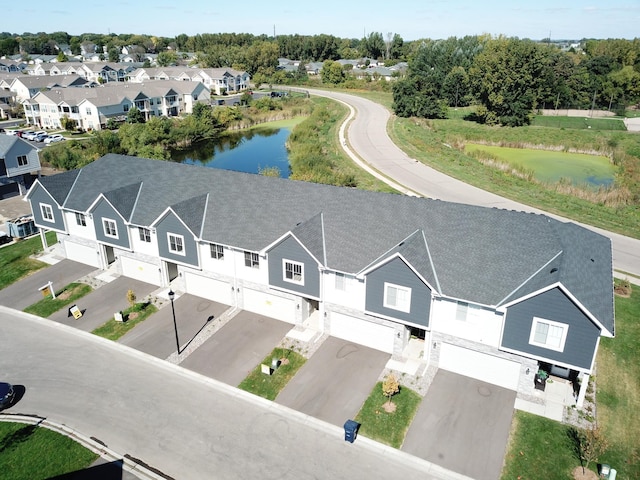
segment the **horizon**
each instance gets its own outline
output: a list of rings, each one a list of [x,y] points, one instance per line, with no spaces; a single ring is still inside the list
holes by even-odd
[[[630,40],[638,37],[640,18],[640,3],[634,0],[592,0],[587,4],[581,0],[567,0],[560,6],[553,0],[541,0],[534,6],[521,0],[492,0],[490,8],[472,0],[433,0],[427,4],[418,0],[406,0],[402,9],[394,9],[381,0],[371,0],[365,10],[360,6],[328,0],[319,5],[300,4],[292,0],[281,0],[278,5],[270,7],[252,0],[244,3],[241,9],[228,12],[203,0],[192,0],[182,7],[162,0],[140,0],[132,4],[123,0],[117,0],[107,9],[93,3],[67,2],[63,7],[44,0],[33,0],[26,5],[11,3],[3,8],[4,25],[26,25],[13,35],[64,32],[72,36],[87,34],[133,34],[173,38],[182,34],[189,35],[227,33],[247,33],[257,36],[301,35],[308,36],[327,34],[344,39],[361,39],[373,32],[398,34],[406,41],[480,35],[515,37],[532,39],[571,40],[621,38]]]

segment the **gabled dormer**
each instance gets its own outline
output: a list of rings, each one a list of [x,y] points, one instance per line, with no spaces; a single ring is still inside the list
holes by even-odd
[[[127,249],[132,249],[127,226],[132,213],[142,184],[139,182],[134,184],[126,186],[100,194],[88,210],[88,213],[92,215],[97,240],[102,243]]]
[[[314,299],[320,299],[320,267],[326,263],[324,248],[324,231],[322,214],[318,214],[307,221],[299,224],[280,238],[266,249],[268,261],[269,283],[271,287],[295,292]]]
[[[36,180],[30,189],[26,197],[30,203],[34,218],[34,223],[39,227],[53,230],[61,232],[66,232],[66,227],[61,207],[64,203],[72,187],[79,175],[80,170],[71,170],[73,171],[64,172],[57,175]]]
[[[358,276],[364,276],[366,288],[365,312],[370,315],[397,320],[424,327],[429,327],[430,314],[433,295],[438,295],[438,282],[432,264],[428,247],[422,231],[417,231],[390,250],[361,272]]]
[[[159,254],[161,258],[173,262],[199,267],[198,242],[200,235],[209,194],[192,198],[174,205],[166,209],[151,226],[156,229]]]

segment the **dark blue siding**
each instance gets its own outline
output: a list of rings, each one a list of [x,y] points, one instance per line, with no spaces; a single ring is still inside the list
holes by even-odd
[[[156,228],[159,253],[161,257],[170,260],[195,266],[199,266],[199,260],[196,241],[194,239],[194,235],[173,213],[169,213],[157,224]],[[168,233],[183,236],[184,244],[184,251],[185,255],[179,255],[169,251]]]
[[[283,288],[297,292],[303,295],[319,298],[320,294],[320,276],[318,268],[318,264],[296,240],[292,237],[288,237],[271,249],[268,253],[269,283],[273,286]],[[304,285],[300,285],[290,282],[284,281],[283,268],[283,259],[294,261],[303,264]]]
[[[396,258],[369,273],[366,277],[366,300],[365,307],[368,312],[375,313],[428,327],[432,296],[429,288],[400,258]],[[410,312],[407,313],[384,307],[384,282],[411,288],[411,299]]]
[[[97,203],[92,212],[96,237],[99,242],[117,246],[128,249],[130,248],[130,243],[127,228],[122,218],[104,198]],[[113,238],[105,235],[104,231],[103,220],[106,218],[116,222],[118,238]]]
[[[62,212],[56,202],[43,187],[37,185],[34,190],[30,192],[30,203],[34,218],[35,224],[46,229],[55,229],[61,231],[66,231]],[[53,222],[44,220],[42,216],[40,205],[40,203],[50,205],[53,213]]]
[[[509,307],[506,314],[502,343],[503,347],[527,353],[584,369],[590,369],[600,331],[591,321],[559,288],[551,290]],[[534,317],[550,320],[569,325],[564,351],[560,352],[528,344]]]

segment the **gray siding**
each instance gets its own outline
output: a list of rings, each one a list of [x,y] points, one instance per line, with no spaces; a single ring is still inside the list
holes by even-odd
[[[428,327],[429,318],[432,298],[430,289],[400,258],[396,258],[369,273],[366,277],[366,296],[365,309],[369,312],[375,313]],[[408,313],[384,307],[384,282],[391,283],[400,286],[411,288],[411,299],[410,312]]]
[[[320,276],[317,263],[295,239],[288,237],[270,250],[268,253],[269,283],[270,285],[298,292],[303,295],[319,298],[320,294]],[[303,264],[304,285],[300,285],[283,280],[283,259],[289,260]]]
[[[130,242],[127,229],[124,221],[120,215],[113,208],[103,197],[96,205],[91,212],[93,216],[94,226],[97,240],[102,243],[118,246],[126,249],[130,249]],[[117,228],[117,232],[118,238],[106,236],[104,232],[103,219],[106,218],[115,221]]]
[[[47,229],[55,229],[61,231],[66,231],[64,222],[62,212],[56,202],[42,186],[36,184],[35,190],[31,191],[29,199],[34,218],[34,221],[37,226]],[[40,205],[41,203],[46,204],[51,206],[53,214],[53,222],[43,220]]]
[[[172,213],[168,213],[156,226],[157,238],[160,257],[170,260],[194,266],[199,266],[199,260],[198,256],[197,245],[194,239],[194,234]],[[175,254],[169,251],[168,233],[183,236],[184,245],[184,255]]]
[[[502,343],[503,347],[575,366],[584,369],[590,369],[600,331],[590,320],[560,289],[556,288],[509,307],[506,314]],[[550,320],[569,325],[564,351],[560,352],[528,344],[534,317]]]

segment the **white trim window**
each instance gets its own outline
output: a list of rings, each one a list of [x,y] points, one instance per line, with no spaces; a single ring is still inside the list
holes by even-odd
[[[167,233],[169,251],[172,253],[184,256],[186,254],[184,248],[184,236],[170,233]]]
[[[75,216],[76,224],[79,226],[86,227],[86,217],[83,213],[77,212],[75,212]]]
[[[245,265],[246,267],[255,268],[259,268],[259,254],[246,251],[244,253]]]
[[[215,259],[220,260],[224,259],[224,247],[221,245],[212,243],[211,245],[210,243],[210,248],[211,258]]]
[[[304,267],[303,263],[293,261],[285,259],[283,259],[283,281],[300,285],[304,285]]]
[[[40,203],[40,209],[42,217],[43,220],[46,221],[50,222],[54,222],[53,210],[52,206],[48,204]]]
[[[106,237],[108,237],[117,239],[118,237],[117,224],[115,220],[106,218],[103,218],[103,230]]]
[[[151,230],[147,228],[143,227],[138,227],[139,237],[140,241],[147,243],[151,243]]]
[[[17,157],[17,160],[18,166],[27,166],[28,164],[28,159],[26,155],[21,155]]]
[[[341,291],[346,291],[346,278],[344,273],[336,272],[335,273],[335,289]]]
[[[563,352],[567,336],[569,325],[549,320],[534,317],[532,323],[529,341],[529,344],[561,352]]]
[[[384,294],[383,305],[384,307],[408,313],[410,312],[411,300],[411,288],[397,285],[385,282],[384,285]]]

